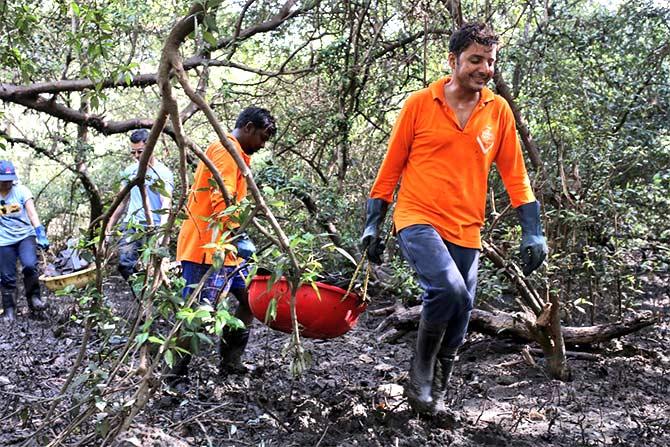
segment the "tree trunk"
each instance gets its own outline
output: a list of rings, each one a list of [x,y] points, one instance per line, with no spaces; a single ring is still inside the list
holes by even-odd
[[[644,315],[631,320],[585,327],[562,327],[562,334],[565,345],[574,346],[586,346],[608,341],[632,333],[656,323],[659,319],[651,315]],[[491,312],[480,309],[474,309],[470,321],[469,330],[497,337],[511,339],[523,342],[537,341],[536,337],[529,328],[526,316],[521,316],[500,311]],[[384,331],[391,327],[393,329],[379,336],[379,341],[393,341],[406,333],[417,329],[421,310],[421,305],[408,308],[399,307],[377,327],[377,331]]]

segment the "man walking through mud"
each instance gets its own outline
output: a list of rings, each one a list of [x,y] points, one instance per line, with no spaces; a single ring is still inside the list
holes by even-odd
[[[152,222],[153,226],[158,227],[166,223],[171,203],[171,197],[174,181],[172,171],[152,155],[147,166],[145,181],[145,190],[148,206],[148,217],[144,205],[143,196],[138,186],[134,186],[110,218],[107,228],[106,234],[111,234],[112,230],[123,215],[122,228],[123,235],[119,247],[119,259],[118,270],[126,281],[136,272],[141,248],[147,239],[136,234],[149,226],[147,222]],[[139,168],[139,162],[150,133],[145,129],[134,130],[130,137],[130,152],[135,161],[123,171],[121,179],[122,186],[135,177]]]
[[[187,204],[187,217],[180,231],[177,244],[177,259],[181,264],[186,286],[183,291],[184,299],[191,294],[193,286],[198,284],[213,264],[217,252],[214,246],[221,237],[240,226],[237,221],[224,213],[227,207],[222,192],[213,185],[213,174],[201,160],[196,169],[194,180]],[[235,241],[237,252],[226,252],[222,267],[210,274],[201,290],[199,300],[215,305],[218,296],[230,292],[239,301],[235,315],[244,325],[239,328],[224,326],[219,349],[220,357],[220,373],[225,374],[244,371],[241,359],[249,339],[249,327],[254,318],[249,307],[245,279],[248,273],[246,261],[255,251],[253,244],[244,234],[236,237]],[[249,107],[241,112],[236,121],[234,130],[226,135],[248,167],[251,162],[251,155],[261,149],[276,132],[275,118],[265,108]],[[226,189],[236,205],[247,195],[247,181],[233,158],[219,140],[209,146],[205,153],[220,173]],[[174,386],[186,380],[191,356],[187,354],[178,360],[170,372],[167,382]],[[188,340],[181,340],[182,347],[188,348]]]
[[[458,349],[463,343],[474,302],[480,246],[480,229],[484,222],[488,175],[492,164],[496,164],[513,206],[517,211],[522,227],[521,255],[526,276],[538,268],[546,257],[547,247],[540,225],[540,207],[532,191],[515,129],[515,121],[508,103],[485,86],[493,76],[498,39],[489,26],[482,23],[465,24],[450,37],[448,60],[452,75],[436,81],[408,98],[394,126],[385,156],[367,202],[367,219],[361,242],[371,262],[379,264],[384,247],[379,231],[399,180],[400,184],[393,220],[398,242],[404,257],[416,272],[423,291],[423,305],[414,354],[411,363],[406,395],[413,410],[424,415],[445,416],[449,414],[444,399]]]

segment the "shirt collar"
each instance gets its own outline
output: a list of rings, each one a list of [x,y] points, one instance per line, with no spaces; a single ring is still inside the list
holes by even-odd
[[[444,94],[444,87],[447,82],[451,79],[451,76],[447,76],[431,83],[429,86],[433,99],[439,100],[442,104],[446,104],[446,100]],[[485,87],[481,90],[480,101],[481,104],[485,104],[489,102],[494,100],[494,94],[489,88]]]

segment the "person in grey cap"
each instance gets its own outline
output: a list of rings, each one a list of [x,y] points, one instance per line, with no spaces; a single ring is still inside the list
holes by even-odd
[[[144,238],[137,233],[148,226],[148,222],[152,222],[153,226],[159,226],[166,222],[171,203],[171,196],[174,182],[172,172],[152,155],[149,161],[146,173],[145,188],[149,211],[148,216],[144,209],[142,195],[139,187],[135,186],[125,200],[116,210],[110,218],[106,231],[109,236],[115,224],[123,217],[121,228],[123,234],[119,249],[119,261],[118,270],[127,281],[135,271]],[[130,137],[130,150],[135,161],[123,171],[121,181],[122,187],[136,177],[139,165],[139,160],[144,150],[149,133],[146,129],[134,130]]]
[[[27,187],[17,184],[18,180],[13,162],[6,160],[0,160],[0,285],[3,307],[3,320],[13,322],[16,318],[16,304],[14,298],[16,293],[17,267],[16,260],[19,259],[23,268],[24,287],[28,305],[32,312],[45,310],[45,304],[41,297],[37,264],[37,247],[48,250],[49,244],[45,228],[40,222],[34,203],[32,194]]]

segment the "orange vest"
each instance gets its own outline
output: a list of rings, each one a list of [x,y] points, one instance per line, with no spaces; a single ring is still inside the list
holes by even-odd
[[[369,196],[391,202],[396,185],[400,181],[393,221],[397,231],[414,224],[428,224],[434,227],[443,239],[466,248],[481,248],[480,229],[484,223],[488,178],[491,165],[495,162],[514,208],[535,200],[530,184],[516,132],[513,114],[507,102],[487,88],[482,89],[479,102],[475,107],[465,127],[461,129],[456,116],[445,100],[444,87],[449,78],[443,78],[414,93],[406,100],[393,129],[386,154]]]
[[[214,180],[211,172],[201,160],[198,164],[186,207],[187,217],[180,230],[177,243],[177,261],[184,260],[204,264],[213,264],[214,248],[203,248],[204,245],[214,242],[215,234],[221,237],[221,231],[214,232],[214,223],[207,220],[226,210],[225,199],[220,191],[212,186]],[[236,203],[242,200],[247,194],[247,186],[246,181],[234,160],[220,141],[211,144],[207,149],[205,154],[218,170],[222,177],[227,190]],[[226,134],[248,166],[250,165],[250,157],[244,153],[238,141],[231,134]],[[218,221],[223,224],[223,228],[234,228],[239,225],[227,218],[222,218]],[[238,265],[237,259],[230,251],[226,257],[224,265]]]

